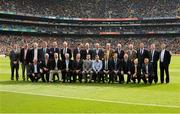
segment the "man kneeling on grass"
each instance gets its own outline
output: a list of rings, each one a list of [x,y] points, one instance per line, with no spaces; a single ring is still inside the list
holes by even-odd
[[[38,64],[36,58],[35,60],[34,58],[33,63],[32,65],[31,63],[29,76],[32,82],[35,82],[33,81],[37,82],[39,82],[37,81],[41,78],[40,73],[40,69],[39,62]]]

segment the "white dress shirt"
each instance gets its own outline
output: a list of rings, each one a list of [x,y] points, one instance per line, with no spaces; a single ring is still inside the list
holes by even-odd
[[[164,61],[164,57],[165,49],[161,51],[160,60],[162,63]]]

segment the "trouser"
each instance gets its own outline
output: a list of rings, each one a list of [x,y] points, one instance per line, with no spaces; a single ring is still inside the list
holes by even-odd
[[[49,79],[50,82],[53,82],[53,76],[54,74],[58,74],[58,77],[60,78],[58,78],[60,82],[62,79],[62,77],[61,70],[50,70]]]
[[[167,64],[162,63],[164,62],[160,62],[160,77],[161,83],[164,83],[164,70],[166,74],[166,83],[169,83],[169,79],[170,81],[169,76],[169,65]]]
[[[107,83],[112,83],[110,82],[114,83],[116,77],[120,75],[120,72],[118,70],[117,72],[111,71],[110,74],[109,82]]]
[[[25,79],[25,74],[26,76],[27,81],[29,77],[28,76],[29,68],[29,64],[27,64],[24,62],[23,61],[21,65],[22,69],[22,77],[24,81]],[[26,71],[26,75],[25,73]]]
[[[98,73],[94,72],[93,75],[93,79],[96,84],[96,80],[97,81],[100,83],[102,79],[103,84],[104,83],[104,79],[103,75],[101,71],[97,72]]]
[[[75,83],[78,75],[79,82],[82,83],[82,72],[81,71],[79,72],[74,72],[73,75],[73,82]],[[70,81],[71,82],[72,82],[71,78]]]
[[[131,83],[131,74],[128,74],[126,71],[123,75],[123,79],[124,78],[124,74],[127,74],[127,83],[126,81],[127,85],[130,81]]]
[[[14,80],[14,69],[16,72],[16,80],[20,79],[19,78],[19,72],[18,74],[19,68],[19,64],[18,63],[16,64],[12,63],[10,64],[11,68],[11,80]]]
[[[103,72],[104,80],[106,82],[110,81],[109,80],[109,76],[110,74],[109,70],[107,70]]]
[[[41,78],[39,73],[35,73],[34,76],[31,74],[29,75],[29,79],[30,78],[32,82],[39,82],[37,81]]]
[[[141,79],[142,79],[145,84],[147,84],[147,82],[151,84],[152,84],[152,76],[150,75],[149,74],[147,78],[146,79],[145,75],[142,75]]]
[[[72,73],[73,72],[69,71],[64,70],[63,72],[62,70],[62,76],[63,82],[64,84],[66,80],[68,83],[68,81],[71,82],[71,77]]]
[[[157,62],[153,62],[152,64],[153,68],[152,71],[153,69],[153,75],[154,73],[153,78],[154,82],[157,83],[158,81],[158,77],[157,66]]]
[[[92,80],[92,76],[93,72],[91,71],[83,71],[82,73],[84,80],[85,78],[85,83],[87,83],[88,82],[88,78],[89,78],[89,82],[91,82]]]
[[[124,74],[121,74],[120,72],[119,78],[119,82],[120,84],[125,82],[124,78]]]
[[[41,73],[41,77],[43,82],[49,82],[49,72],[43,71],[43,73]]]

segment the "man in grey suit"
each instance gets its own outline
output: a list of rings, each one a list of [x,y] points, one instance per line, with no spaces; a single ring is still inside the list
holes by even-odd
[[[131,44],[129,45],[128,56],[129,58],[127,59],[131,60],[132,63],[137,57],[137,51],[134,49],[133,44]]]
[[[93,74],[92,69],[92,63],[91,56],[89,53],[86,58],[87,59],[83,61],[83,69],[82,73],[85,80],[85,83],[87,83],[88,79],[88,74],[89,76],[89,82],[91,82],[92,78],[92,72]]]
[[[16,79],[18,82],[19,76],[18,72],[19,68],[19,57],[20,51],[18,49],[18,45],[16,44],[15,43],[11,51],[10,52],[9,56],[10,60],[11,72],[11,80],[14,80],[14,70],[16,70]]]
[[[96,43],[95,45],[95,49],[93,50],[93,54],[92,59],[95,59],[95,56],[98,55],[99,55],[99,59],[102,60],[104,56],[104,53],[102,49],[100,49],[100,47],[99,43]]]

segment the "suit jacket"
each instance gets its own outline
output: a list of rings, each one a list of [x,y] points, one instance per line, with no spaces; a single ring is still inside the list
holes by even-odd
[[[112,60],[114,53],[114,51],[111,49],[109,52],[109,56],[108,54],[110,60],[111,58]],[[107,54],[107,50],[104,50],[104,54]]]
[[[13,51],[15,50],[11,50],[9,56],[11,64],[13,64],[14,61],[17,61],[17,65],[19,62],[19,57],[20,53],[18,52]]]
[[[81,60],[82,58],[82,50],[80,48],[79,51],[76,47],[73,52],[73,59],[76,60],[76,55],[79,53],[81,56]]]
[[[142,53],[141,55],[140,48],[137,52],[137,56],[139,64],[142,65],[144,63],[144,59],[147,58],[149,58],[149,54],[148,50],[144,49],[143,55]]]
[[[131,64],[130,71],[132,75],[135,73],[135,64],[133,64],[135,63]],[[140,76],[141,74],[141,70],[139,65],[137,65],[137,76]]]
[[[121,60],[117,59],[117,63],[116,65],[114,59],[111,59],[110,64],[110,70],[119,70],[120,68],[120,61]]]
[[[92,60],[84,60],[83,63],[83,71],[88,70],[86,71],[92,70]]]
[[[151,51],[149,51],[149,57],[150,55],[149,60],[150,62],[153,61],[153,63],[157,64],[157,63],[159,59],[159,52],[155,50],[154,53],[153,57]]]
[[[50,60],[49,59],[46,65],[45,61],[46,60],[42,61],[40,64],[40,67],[41,69],[46,68],[50,70],[51,64]]]
[[[79,62],[75,61],[73,63],[73,70],[78,70],[82,71],[83,69],[83,61],[81,59]]]
[[[54,53],[58,53],[58,59],[59,57],[60,52],[59,48],[51,48],[49,51],[49,59],[52,60],[54,59]]]
[[[30,51],[31,54],[30,57],[31,55],[30,59],[31,57],[30,62],[33,63],[34,55],[34,49],[31,49],[31,53]],[[37,58],[39,63],[41,60],[41,53],[40,49],[38,49],[38,53]]]
[[[47,47],[45,52],[44,49],[45,48],[41,48],[40,50],[41,54],[41,61],[44,61],[45,59],[45,54],[48,53],[49,55],[49,59],[51,55],[50,54],[50,49],[48,48]]]
[[[87,54],[88,54],[90,54],[90,55],[92,59],[93,54],[93,50],[89,49],[89,52],[87,53],[87,51],[88,50],[84,49],[82,51],[82,59],[84,59],[85,61]]]
[[[64,49],[63,47],[61,50],[61,59],[64,60],[65,60],[65,54],[63,53]],[[72,57],[71,49],[67,48],[67,52],[69,55],[69,59],[73,58]]]
[[[27,49],[26,58],[24,60],[24,48],[22,48],[20,52],[20,62],[28,64],[30,61],[30,49]]]
[[[104,57],[104,53],[102,49],[100,49],[99,48],[98,53],[96,53],[96,49],[94,50],[93,51],[92,59],[95,59],[95,56],[98,55],[99,55],[99,59],[102,60]]]
[[[123,58],[123,61],[122,59],[120,65],[122,70],[126,73],[129,71],[130,71],[132,63],[131,64],[131,60],[128,59],[126,62]]]
[[[56,64],[55,59],[53,59],[50,64],[50,68],[51,70],[55,70]],[[59,59],[58,58],[57,65],[58,70],[61,70],[62,68],[62,61]]]
[[[171,55],[169,51],[165,50],[164,55],[164,59],[163,64],[165,65],[169,65],[171,61]],[[160,55],[159,57],[161,57],[161,52]],[[160,63],[161,63],[161,62],[160,61]]]
[[[148,65],[148,75],[152,76],[153,72],[152,68],[152,64],[150,62]],[[143,63],[142,68],[143,75],[147,74],[146,69],[146,65],[144,64]]]
[[[68,66],[69,70],[73,70],[73,61],[71,60],[69,60],[69,62]],[[66,70],[66,60],[63,60],[62,66],[62,70]]]
[[[131,54],[131,50],[128,50],[128,56],[129,60],[134,61],[137,57],[137,51],[133,49]]]
[[[108,60],[108,69],[107,70],[109,70],[111,69],[111,62],[112,61]],[[105,69],[105,60],[102,60],[103,65],[102,69],[105,70],[107,69]]]
[[[115,53],[117,53],[118,57],[118,59],[122,60],[124,57],[124,51],[122,50],[121,49],[119,53],[118,48],[117,50],[116,48]]]

